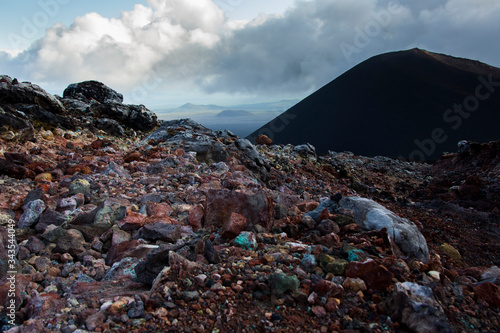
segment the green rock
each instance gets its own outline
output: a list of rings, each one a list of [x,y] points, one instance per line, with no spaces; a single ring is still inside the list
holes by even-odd
[[[79,193],[86,194],[90,194],[90,184],[87,180],[83,179],[77,179],[70,184],[69,189],[69,195],[74,195]]]
[[[325,272],[330,273],[331,273],[338,276],[343,275],[346,269],[348,263],[346,260],[340,259],[335,258],[326,254],[323,253],[319,255],[319,262],[320,266]]]
[[[254,234],[250,232],[243,232],[238,235],[234,241],[235,246],[241,247],[241,248],[249,250],[253,250],[257,249],[257,242]]]
[[[458,262],[462,260],[462,258],[460,252],[452,246],[450,244],[444,243],[444,244],[440,246],[440,250],[446,254],[449,257]]]
[[[354,219],[352,217],[343,215],[339,215],[334,218],[334,222],[335,222],[341,227],[351,224],[355,223]]]
[[[270,275],[268,281],[271,292],[275,295],[281,295],[289,291],[293,292],[297,290],[300,284],[298,278],[295,276],[289,276],[283,273],[275,274]]]

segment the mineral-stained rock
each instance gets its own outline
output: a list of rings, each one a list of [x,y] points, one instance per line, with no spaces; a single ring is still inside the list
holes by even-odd
[[[289,276],[283,273],[279,273],[277,274],[273,274],[268,277],[268,281],[269,287],[272,293],[276,295],[281,295],[289,291],[294,291],[298,289],[299,285],[299,281],[296,276]]]
[[[413,331],[419,333],[452,333],[453,331],[449,324],[448,320],[442,308],[436,300],[433,295],[432,289],[410,282],[396,283],[395,289],[391,296],[386,302],[385,306],[388,312],[391,316],[393,320],[398,321],[407,326]]]
[[[222,226],[223,222],[228,220],[232,213],[237,213],[246,218],[249,226],[260,225],[267,230],[271,228],[274,216],[274,209],[271,198],[264,192],[259,192],[255,194],[249,194],[237,191],[225,190],[209,190],[207,194],[206,203],[206,207],[205,222],[204,226],[216,229]]]
[[[255,250],[257,247],[257,242],[254,234],[250,232],[242,232],[234,241],[235,246],[241,247],[241,248],[249,250]]]
[[[346,260],[333,257],[323,253],[321,254],[320,254],[318,258],[319,264],[324,271],[327,272],[332,273],[336,275],[343,275],[346,269],[347,264]]]
[[[87,180],[83,179],[77,179],[70,184],[69,189],[69,193],[70,195],[74,195],[79,193],[86,194],[90,194],[90,184]]]
[[[369,288],[380,290],[387,290],[389,286],[393,284],[392,280],[394,276],[385,266],[379,264],[374,260],[370,259],[364,262],[349,262],[346,269],[345,273],[346,277],[355,278],[360,278],[365,281]]]

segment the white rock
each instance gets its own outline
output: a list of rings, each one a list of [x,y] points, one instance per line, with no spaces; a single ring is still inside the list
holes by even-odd
[[[366,230],[378,230],[386,227],[389,234],[405,255],[422,260],[425,264],[429,259],[429,253],[426,241],[424,237],[415,224],[407,219],[401,218],[394,213],[383,206],[370,199],[355,197],[349,197],[340,199],[340,206],[345,209],[349,209],[354,211],[354,218],[356,223],[362,228]]]

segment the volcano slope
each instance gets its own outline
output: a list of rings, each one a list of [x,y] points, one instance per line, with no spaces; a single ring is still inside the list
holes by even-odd
[[[248,137],[251,141],[261,134],[266,135],[277,143],[298,145],[309,142],[322,154],[332,151],[350,151],[358,155],[395,157],[407,160],[436,160],[445,152],[454,152],[457,142],[464,140],[486,142],[500,139],[498,129],[500,125],[500,69],[475,61],[438,54],[418,49],[394,52],[376,56],[361,63],[337,78],[252,134]]]

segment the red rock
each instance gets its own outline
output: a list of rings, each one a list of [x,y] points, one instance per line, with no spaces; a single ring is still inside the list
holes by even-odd
[[[144,224],[144,220],[147,219],[145,215],[139,213],[133,212],[129,210],[126,217],[117,223],[120,229],[121,229],[125,231],[132,231],[140,229]]]
[[[368,260],[364,262],[350,262],[346,269],[345,276],[352,278],[360,278],[365,281],[365,282],[369,288],[377,290],[387,290],[389,286],[393,284],[392,280],[394,276],[385,266],[379,265],[376,261],[372,260]]]
[[[185,151],[182,149],[178,149],[175,151],[175,155],[177,156],[181,156],[185,154]]]
[[[269,230],[274,222],[274,216],[275,212],[272,200],[265,192],[259,192],[255,194],[250,194],[237,191],[225,190],[209,190],[206,197],[206,202],[205,227],[209,227],[213,229],[217,229],[223,225],[224,221],[228,220],[233,212],[237,213],[245,217],[249,226],[257,225],[261,225],[264,229]]]
[[[311,310],[318,318],[322,318],[326,316],[327,314],[326,309],[324,307],[320,306],[313,306]]]
[[[331,233],[321,237],[320,242],[321,244],[331,248],[331,247],[336,248],[341,248],[343,244],[340,238],[337,234],[333,233]]]
[[[259,259],[253,259],[251,260],[250,260],[246,263],[251,267],[253,267],[258,265],[262,265],[264,263]]]
[[[321,280],[313,286],[313,290],[318,294],[321,295],[327,295],[338,298],[342,296],[344,292],[344,288],[340,285],[331,281],[325,280]]]
[[[325,208],[320,215],[318,219],[319,223],[320,222],[327,219],[333,220],[335,216],[336,215],[330,214],[330,213],[327,208]]]
[[[478,285],[473,288],[475,296],[478,299],[486,302],[492,307],[500,307],[500,288],[496,285],[490,282],[486,282]]]
[[[239,235],[243,231],[247,230],[248,224],[246,218],[241,215],[237,213],[232,213],[227,221],[223,225],[220,234],[223,238],[229,239],[233,239]]]
[[[114,263],[119,261],[124,258],[125,253],[126,254],[132,249],[140,245],[139,241],[135,240],[130,240],[132,241],[127,241],[111,246],[110,250],[108,252],[106,259],[106,263],[107,265],[111,265]]]
[[[340,303],[340,300],[333,298],[329,298],[325,306],[325,307],[328,312],[333,312],[338,311]]]
[[[188,218],[189,224],[193,229],[194,232],[202,228],[202,224],[204,216],[204,208],[202,205],[198,205],[196,206],[190,210]]]
[[[273,142],[270,138],[265,135],[260,135],[255,139],[255,143],[258,145],[265,145],[270,146]]]
[[[87,174],[91,174],[92,172],[89,166],[81,165],[77,165],[68,168],[65,173],[68,175],[73,175],[78,172],[78,173]]]
[[[139,161],[141,158],[141,154],[138,152],[131,152],[127,154],[123,157],[125,163],[129,163],[135,161]]]
[[[103,140],[98,139],[98,140],[95,141],[90,144],[90,147],[93,149],[100,149],[103,145],[104,144]]]
[[[162,203],[148,202],[146,206],[147,206],[147,212],[149,216],[158,217],[167,217],[172,215],[173,211],[173,210],[170,205],[166,203]]]

